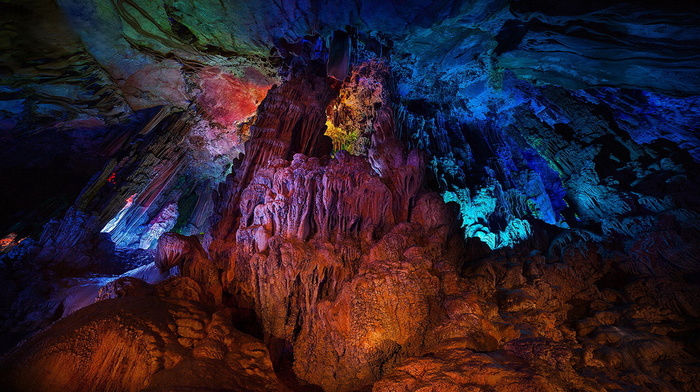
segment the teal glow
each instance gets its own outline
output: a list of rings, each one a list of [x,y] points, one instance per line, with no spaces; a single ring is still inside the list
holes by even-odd
[[[485,243],[492,249],[497,249],[514,245],[529,238],[532,232],[530,224],[525,220],[509,216],[506,227],[502,230],[493,230],[486,225],[496,212],[498,207],[495,185],[489,185],[478,190],[473,197],[468,189],[458,189],[454,191],[447,191],[443,193],[444,202],[455,202],[459,204],[462,221],[462,226],[465,230],[465,238],[478,238]]]

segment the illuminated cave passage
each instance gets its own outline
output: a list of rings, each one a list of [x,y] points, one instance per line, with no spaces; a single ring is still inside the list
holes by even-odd
[[[700,390],[700,14],[696,6],[647,1],[593,2],[535,0],[433,1],[190,1],[15,0],[0,4],[0,174],[0,391],[328,391],[653,391],[688,392]]]

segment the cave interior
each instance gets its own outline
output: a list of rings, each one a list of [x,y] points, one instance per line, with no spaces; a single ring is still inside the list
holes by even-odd
[[[583,391],[700,392],[700,5],[697,1],[605,0],[295,0],[3,0],[0,7],[0,389],[19,392],[89,391],[200,392],[224,391],[433,392]]]

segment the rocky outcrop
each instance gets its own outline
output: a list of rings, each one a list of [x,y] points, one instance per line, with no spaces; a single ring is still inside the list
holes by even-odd
[[[334,93],[325,79],[307,73],[305,76],[301,75],[278,87],[271,89],[268,95],[261,104],[257,114],[249,127],[250,137],[245,146],[245,154],[235,174],[231,174],[219,190],[219,202],[213,235],[215,248],[221,241],[221,247],[226,247],[225,242],[234,240],[240,216],[239,207],[243,191],[251,181],[257,169],[275,159],[290,159],[295,152],[311,156],[322,156],[330,152],[330,139],[323,135],[325,124],[325,108]]]
[[[413,183],[397,173],[409,176],[416,172],[396,170],[393,178],[377,176],[365,158],[350,156],[341,152],[325,166],[313,159],[297,155],[292,162],[280,161],[258,171],[254,181],[243,193],[241,226],[237,232],[237,253],[224,263],[224,286],[239,299],[253,305],[270,344],[289,347],[294,353],[294,370],[301,379],[329,390],[351,390],[368,384],[399,358],[417,351],[424,344],[422,334],[430,323],[439,293],[439,279],[432,269],[445,251],[443,244],[451,230],[449,214],[422,210],[414,212],[415,219],[423,224],[405,222],[412,210],[391,209],[402,204],[391,201],[404,195],[386,186],[392,181],[407,184]],[[401,188],[409,199],[414,199],[417,189]],[[405,157],[402,167],[420,168]]]
[[[700,389],[698,329],[700,202],[698,195],[698,95],[697,9],[674,4],[544,1],[340,2],[194,2],[61,0],[60,5],[40,0],[0,5],[0,59],[0,194],[9,196],[0,209],[0,350],[26,339],[0,360],[0,388],[21,391],[87,390],[160,391],[191,390],[314,391],[694,391]]]
[[[516,19],[507,21],[499,33],[501,40],[496,50],[504,53],[498,57],[499,64],[513,70],[518,76],[538,82],[544,82],[573,89],[595,86],[607,86],[630,87],[669,94],[696,94],[700,85],[700,80],[692,70],[699,54],[692,42],[699,32],[696,22],[699,13],[690,6],[675,4],[641,8],[632,3],[626,4],[604,3],[582,6],[567,4],[553,6],[545,1],[513,2],[510,8]],[[639,25],[648,26],[643,29],[634,27]]]
[[[661,389],[675,391],[694,390],[699,385],[694,370],[699,361],[690,348],[694,339],[690,331],[696,328],[694,317],[681,307],[690,297],[670,297],[665,293],[648,289],[648,285],[660,281],[625,269],[625,256],[600,243],[578,242],[567,245],[562,257],[546,258],[537,252],[526,254],[513,251],[502,251],[478,262],[465,264],[461,279],[471,292],[445,302],[447,316],[434,332],[442,338],[429,353],[406,360],[373,386],[375,391],[413,391],[427,385],[445,390],[462,390],[466,388],[494,389],[501,391],[529,390],[548,391],[571,390],[622,390],[642,386],[647,390]],[[682,281],[666,278],[666,284],[685,286]]]
[[[210,259],[202,247],[197,237],[193,236],[187,237],[173,233],[166,233],[159,238],[155,261],[155,265],[162,271],[167,271],[176,266],[182,276],[190,278],[206,290],[207,296],[199,299],[200,302],[214,306],[219,305],[222,300],[222,285],[219,271]]]
[[[260,341],[235,329],[231,323],[231,313],[226,311],[209,312],[192,300],[197,298],[179,296],[177,291],[167,290],[167,283],[163,288],[155,287],[158,292],[171,294],[167,296],[131,296],[103,301],[58,322],[48,331],[37,335],[3,359],[0,375],[0,384],[12,390],[53,391],[117,390],[122,391],[162,391],[188,389],[228,389],[258,391],[285,391],[275,375],[265,347]]]

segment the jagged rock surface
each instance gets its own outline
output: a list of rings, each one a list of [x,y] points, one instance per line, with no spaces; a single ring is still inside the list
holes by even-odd
[[[462,273],[464,283],[470,292],[446,303],[447,318],[435,332],[443,338],[430,353],[407,359],[374,386],[374,391],[416,391],[428,386],[442,390],[554,391],[569,390],[599,391],[628,389],[682,391],[696,390],[699,382],[697,375],[698,359],[692,348],[697,322],[692,309],[683,305],[692,300],[698,287],[679,289],[687,284],[677,277],[655,278],[629,269],[630,262],[623,253],[611,250],[608,245],[590,242],[575,242],[567,244],[562,258],[546,258],[537,252],[528,254],[511,251],[502,251],[477,262],[465,264]],[[647,289],[661,281],[670,286],[678,286],[674,296],[660,295]]]
[[[277,391],[285,390],[274,374],[265,346],[254,338],[238,331],[231,325],[231,313],[224,311],[210,312],[194,301],[196,297],[162,296],[132,296],[102,301],[54,324],[50,330],[38,334],[5,358],[0,373],[0,384],[13,390],[52,391],[76,391],[99,390],[133,391],[204,390],[224,390]],[[175,292],[160,291],[171,295]]]
[[[694,391],[700,389],[699,301],[700,229],[698,107],[698,10],[689,5],[643,2],[497,1],[381,2],[144,1],[36,0],[0,4],[0,194],[9,196],[0,209],[0,351],[8,350],[20,339],[29,338],[0,360],[0,385],[15,390],[139,390],[458,391]]]

